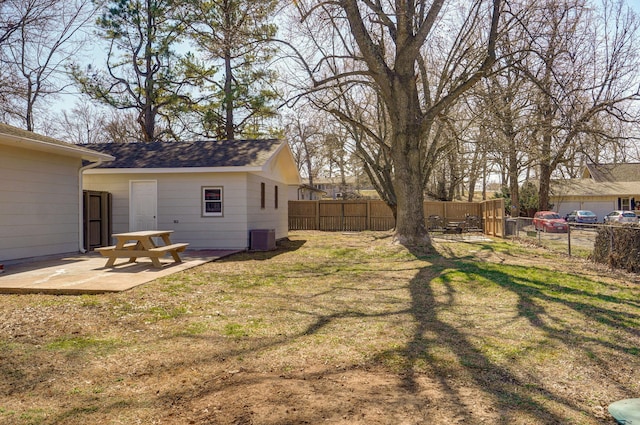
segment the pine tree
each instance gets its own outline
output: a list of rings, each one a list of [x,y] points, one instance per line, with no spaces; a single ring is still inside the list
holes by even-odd
[[[184,29],[181,22],[174,13],[180,6],[180,0],[113,0],[104,5],[104,12],[97,22],[101,35],[108,43],[106,70],[82,71],[78,65],[74,66],[73,75],[85,93],[104,104],[123,110],[136,110],[140,133],[139,140],[149,142],[161,139],[170,132],[169,123],[178,103],[189,99],[184,92],[187,82],[182,75],[182,62],[173,49],[177,44]],[[161,117],[165,124],[162,129],[157,129]]]
[[[261,135],[265,132],[261,121],[275,115],[271,103],[278,96],[271,87],[275,79],[275,73],[267,67],[274,50],[269,43],[278,29],[271,21],[277,2],[273,0],[192,0],[190,4],[189,31],[203,59],[200,64],[192,66],[193,71],[199,68],[200,74],[206,82],[208,97],[206,102],[199,104],[198,109],[205,135],[225,139],[233,139],[238,135],[245,137],[256,137]]]

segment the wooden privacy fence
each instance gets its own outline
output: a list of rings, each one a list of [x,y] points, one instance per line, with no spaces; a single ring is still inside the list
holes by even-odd
[[[505,208],[504,199],[495,199],[491,200],[481,202],[482,208],[482,213],[484,228],[484,233],[491,236],[504,237],[505,235]]]
[[[289,201],[289,230],[351,231],[362,231],[366,230],[383,231],[393,229],[395,224],[391,209],[381,200],[305,200],[303,201]],[[440,216],[445,222],[454,221],[464,221],[467,216],[473,216],[482,217],[484,225],[484,233],[496,236],[502,236],[504,227],[504,201],[499,199],[490,201],[478,202],[440,202],[428,201],[424,202],[425,221],[430,216],[435,215]]]

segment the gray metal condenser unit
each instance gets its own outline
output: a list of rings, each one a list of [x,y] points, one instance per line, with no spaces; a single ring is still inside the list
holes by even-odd
[[[276,249],[275,236],[275,229],[255,229],[250,231],[250,249],[253,251],[267,251]]]

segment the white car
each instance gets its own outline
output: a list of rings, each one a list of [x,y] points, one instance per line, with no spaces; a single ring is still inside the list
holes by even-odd
[[[609,213],[604,216],[604,224],[625,223],[638,223],[638,218],[635,213],[636,212],[630,211],[616,210]]]

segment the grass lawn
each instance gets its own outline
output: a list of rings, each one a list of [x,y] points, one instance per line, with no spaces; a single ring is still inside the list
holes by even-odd
[[[640,396],[640,280],[635,276],[610,271],[577,258],[569,258],[543,249],[499,241],[470,243],[452,242],[435,244],[439,254],[420,258],[392,242],[388,232],[349,233],[295,232],[273,252],[244,253],[166,277],[124,293],[89,296],[0,295],[0,424],[453,424],[615,424],[606,411],[610,402]]]

